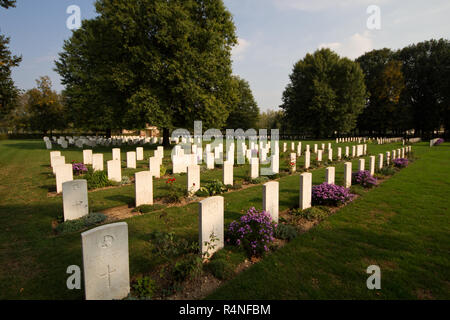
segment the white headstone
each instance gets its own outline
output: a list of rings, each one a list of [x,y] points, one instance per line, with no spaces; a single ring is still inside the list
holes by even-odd
[[[364,171],[365,169],[365,159],[359,159],[359,165],[358,170],[360,171]]]
[[[152,175],[149,170],[135,173],[135,189],[136,207],[143,205],[153,205],[153,186]]]
[[[127,152],[127,168],[136,169],[136,152]]]
[[[344,187],[349,189],[352,183],[352,162],[346,162],[344,165]]]
[[[335,167],[327,167],[326,170],[326,180],[325,182],[329,184],[335,184]]]
[[[154,176],[156,178],[160,178],[160,171],[161,173],[160,166],[160,159],[156,157],[150,157],[149,160],[149,170],[153,177]]]
[[[143,147],[137,147],[136,150],[136,159],[137,161],[141,161],[144,160],[144,151]]]
[[[108,179],[112,181],[119,182],[121,182],[122,178],[121,171],[121,164],[120,160],[109,160],[111,161],[107,161]]]
[[[89,214],[88,203],[88,198],[87,181],[80,179],[69,181],[62,183],[63,201],[64,217],[64,221],[75,220]]]
[[[112,150],[112,160],[117,160],[121,161],[121,152],[120,148],[115,148],[113,149]]]
[[[278,223],[279,209],[279,182],[275,181],[271,181],[263,185],[263,210],[269,213],[275,223]]]
[[[310,151],[306,151],[305,154],[305,169],[308,169],[310,166]]]
[[[92,159],[92,166],[94,171],[103,171],[104,169],[103,154],[93,154]]]
[[[223,184],[226,185],[233,185],[233,164],[229,162],[224,162],[223,169]]]
[[[255,179],[259,177],[259,159],[257,158],[251,158],[250,164],[251,166],[251,179]]]
[[[83,163],[86,165],[92,165],[92,159],[93,155],[92,150],[83,150]]]
[[[105,300],[122,299],[128,296],[130,289],[129,266],[128,235],[128,225],[124,222],[119,222],[98,227],[85,232],[81,234],[82,242],[83,264],[85,291],[86,300]]]
[[[195,164],[192,164],[187,167],[187,189],[188,191],[191,195],[196,193],[200,188],[200,166]]]
[[[62,165],[57,165],[53,168],[55,168],[56,180],[57,193],[61,193],[62,191],[62,184],[65,182],[73,180],[73,169],[72,164],[60,164]]]
[[[304,173],[300,175],[300,187],[299,204],[299,208],[300,210],[304,210],[311,207],[312,195],[312,174],[310,173]]]
[[[214,196],[216,197],[211,197],[199,202],[199,244],[202,254],[209,253],[210,255],[224,247],[224,198],[220,196]],[[213,236],[218,239],[213,244],[215,247],[207,246],[206,242],[211,242]]]
[[[370,175],[373,176],[375,172],[375,160],[376,160],[375,156],[370,156],[369,164],[370,166]]]

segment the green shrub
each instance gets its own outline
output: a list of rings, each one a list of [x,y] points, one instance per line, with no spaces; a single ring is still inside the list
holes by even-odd
[[[95,171],[90,167],[84,177],[87,181],[88,188],[89,190],[107,187],[112,185],[112,182],[108,180],[107,172],[105,171]]]
[[[286,240],[290,241],[298,236],[298,234],[297,230],[294,226],[286,224],[280,223],[279,223],[275,229],[274,236],[278,239]]]
[[[270,180],[269,179],[267,176],[261,176],[255,179],[252,179],[250,182],[253,184],[261,184],[266,182]]]
[[[176,262],[173,268],[172,273],[173,277],[176,282],[181,282],[189,278],[193,278],[201,272],[203,264],[202,263],[202,259],[197,255],[192,254]]]
[[[319,206],[315,206],[304,210],[296,209],[292,210],[291,213],[292,214],[310,221],[318,220],[319,221],[323,220],[330,215],[330,212],[328,208]]]
[[[130,177],[126,176],[122,176],[122,181],[121,179],[120,185],[127,185],[132,184],[132,181]]]
[[[161,165],[160,168],[160,175],[161,177],[165,176],[166,172],[167,172],[167,168],[163,165]]]
[[[106,216],[101,213],[91,213],[83,217],[75,220],[70,220],[60,223],[56,228],[56,233],[65,233],[74,232],[93,226],[102,222],[106,220]]]
[[[139,212],[144,214],[145,213],[149,213],[151,212],[160,210],[166,207],[166,206],[159,204],[155,204],[153,205],[142,205],[132,210],[132,212]]]
[[[396,169],[392,166],[384,166],[383,168],[379,170],[379,174],[383,175],[384,176],[391,176],[395,174],[396,173]]]
[[[218,180],[214,180],[213,182],[209,183],[208,182],[205,186],[201,187],[199,191],[201,191],[200,194],[205,194],[205,193],[210,196],[219,195],[224,193],[229,190],[228,189],[222,182]]]
[[[134,293],[140,298],[146,298],[150,299],[153,297],[154,293],[156,290],[156,285],[154,280],[153,280],[149,277],[138,277],[133,285]]]
[[[158,231],[153,231],[150,235],[150,240],[152,247],[152,252],[155,254],[168,259],[172,257],[184,254],[192,253],[196,253],[199,251],[198,246],[198,242],[190,242],[183,238],[177,238],[173,232],[170,233]]]
[[[221,280],[227,280],[231,279],[234,275],[235,274],[234,267],[233,265],[224,259],[214,259],[209,262],[209,263],[205,265],[205,269],[208,271],[217,278]]]

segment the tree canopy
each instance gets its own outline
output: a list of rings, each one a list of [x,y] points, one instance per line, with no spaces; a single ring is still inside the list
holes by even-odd
[[[31,130],[36,130],[41,132],[44,134],[55,129],[64,129],[66,124],[64,117],[63,106],[61,102],[61,98],[58,93],[52,90],[52,84],[48,76],[44,76],[37,80],[36,79],[37,87],[27,91],[24,98],[26,116],[26,120]]]
[[[202,120],[206,127],[222,127],[226,122],[230,110],[228,106],[233,98],[233,83],[231,75],[231,49],[237,42],[232,17],[221,0],[204,1],[200,0],[98,0],[95,5],[98,15],[95,19],[83,21],[82,25],[65,44],[55,67],[66,87],[64,94],[75,124],[90,128],[96,128],[100,125],[106,128],[117,129],[121,128],[138,129],[150,123],[164,129],[164,133],[175,127],[193,128],[194,120]]]
[[[235,96],[230,106],[230,113],[228,117],[226,127],[232,129],[236,129],[238,128],[246,130],[252,128],[256,128],[258,122],[259,114],[259,109],[251,91],[249,83],[245,80],[237,76],[233,76],[234,91],[236,91]]]
[[[385,48],[380,50],[374,50],[366,53],[356,60],[363,70],[365,77],[365,82],[368,94],[368,98],[366,107],[358,120],[358,127],[360,131],[385,134],[389,130],[395,130],[404,129],[400,122],[408,117],[408,113],[401,112],[402,106],[399,102],[402,93],[405,87],[405,82],[402,71],[402,62],[394,59],[394,52],[389,49]]]
[[[364,108],[366,96],[366,91],[363,72],[358,64],[346,58],[342,58],[329,49],[320,49],[312,54],[308,54],[301,60],[296,63],[290,76],[290,81],[283,94],[283,103],[280,107],[285,111],[285,118],[291,132],[298,133],[310,133],[317,137],[326,137],[332,135],[336,132],[341,134],[349,132],[355,128],[357,118]]]

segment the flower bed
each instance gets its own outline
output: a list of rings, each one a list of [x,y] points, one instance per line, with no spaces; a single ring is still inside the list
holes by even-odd
[[[353,183],[358,184],[359,184],[365,188],[370,188],[376,185],[377,181],[378,180],[374,177],[370,175],[370,171],[364,170],[366,171],[359,171],[352,174],[352,179]]]
[[[409,163],[408,159],[404,158],[398,158],[393,160],[394,165],[399,168],[403,168],[407,167]]]
[[[440,138],[434,143],[434,146],[440,145],[440,144],[444,143],[444,139]]]
[[[272,220],[271,216],[264,211],[259,212],[254,208],[252,208],[247,211],[246,215],[242,216],[239,220],[233,222],[228,226],[227,243],[241,247],[251,256],[260,256],[269,250],[270,243],[274,241],[274,231],[277,226]]]
[[[81,163],[75,163],[73,160],[72,165],[73,171],[75,175],[80,175],[84,174],[88,172],[88,169],[85,164]]]
[[[313,205],[325,205],[336,206],[340,204],[343,204],[353,199],[354,195],[351,194],[349,189],[345,188],[345,187],[332,184],[322,183],[324,184],[313,186],[312,189],[312,201]]]

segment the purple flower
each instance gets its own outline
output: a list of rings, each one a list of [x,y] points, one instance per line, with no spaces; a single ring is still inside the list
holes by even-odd
[[[444,139],[440,138],[433,144],[436,146],[442,144],[444,141]]]
[[[352,177],[353,183],[359,184],[366,188],[372,187],[372,186],[376,185],[377,181],[377,179],[371,176],[369,171],[365,170],[367,171],[359,171],[352,174]]]
[[[347,188],[340,186],[332,184],[322,183],[324,184],[313,186],[312,191],[312,200],[313,204],[318,205],[331,205],[335,206],[342,203],[349,201],[354,197]]]
[[[241,217],[238,221],[233,221],[229,226],[227,231],[228,233],[229,243],[239,246],[242,246],[250,256],[261,256],[264,252],[268,251],[267,243],[268,243],[274,240],[273,236],[275,225],[272,221],[272,219],[269,214],[264,211],[259,212],[254,208],[250,208],[245,215]]]
[[[393,160],[395,166],[401,168],[407,167],[409,163],[408,159],[404,158],[398,158]]]
[[[80,175],[88,171],[87,167],[82,163],[73,163],[72,166],[73,170],[75,174],[76,175]]]

